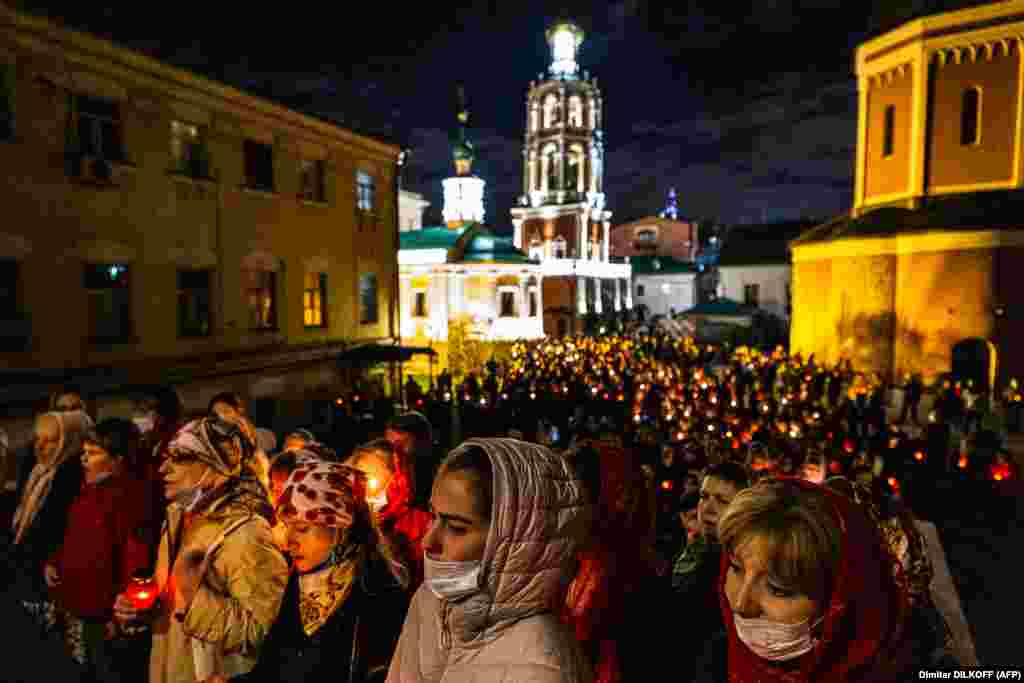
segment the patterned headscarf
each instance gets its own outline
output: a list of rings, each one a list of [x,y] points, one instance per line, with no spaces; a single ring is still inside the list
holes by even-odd
[[[303,460],[288,478],[276,508],[278,518],[287,521],[293,519],[320,526],[332,528],[347,528],[352,525],[357,504],[365,502],[366,475],[360,471],[345,465],[313,460]]]
[[[233,478],[241,478],[246,472],[255,453],[255,431],[245,419],[229,421],[212,415],[189,422],[177,432],[168,445],[167,451],[190,455],[211,467],[217,473]]]

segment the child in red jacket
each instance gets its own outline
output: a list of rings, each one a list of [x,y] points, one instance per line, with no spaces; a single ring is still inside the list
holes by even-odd
[[[138,430],[132,422],[117,417],[102,421],[83,441],[83,482],[80,492],[70,506],[63,544],[45,565],[44,572],[51,594],[65,615],[67,642],[75,659],[90,668],[96,681],[121,681],[118,664],[108,643],[117,633],[112,621],[111,606],[137,570],[151,566],[151,549],[146,542],[145,521],[145,491],[141,483],[124,471],[124,464],[138,441]]]

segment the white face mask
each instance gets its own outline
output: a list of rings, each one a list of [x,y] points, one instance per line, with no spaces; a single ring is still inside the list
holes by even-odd
[[[174,502],[178,503],[186,512],[192,512],[202,498],[206,491],[201,487],[211,469],[208,467],[198,482],[194,485],[179,491],[174,498]]]
[[[476,593],[479,589],[478,583],[481,570],[481,561],[444,561],[432,559],[428,554],[424,553],[424,566],[425,582],[433,594],[442,600],[453,600]]]
[[[786,624],[762,618],[747,619],[734,612],[733,617],[738,637],[751,651],[761,658],[772,661],[786,661],[800,656],[812,650],[820,640],[811,633],[823,619],[824,615],[811,625],[808,618],[796,624]]]

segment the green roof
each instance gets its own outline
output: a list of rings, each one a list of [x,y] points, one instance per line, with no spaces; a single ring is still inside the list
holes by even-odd
[[[773,223],[735,226],[729,229],[719,257],[719,267],[755,265],[789,264],[789,243],[814,226],[812,221],[785,221]]]
[[[735,316],[751,316],[755,310],[752,307],[746,306],[734,300],[723,297],[711,302],[702,303],[683,312],[682,315]]]
[[[933,231],[1002,230],[1024,229],[1024,192],[1017,190],[1002,190],[941,196],[927,199],[924,206],[918,209],[887,206],[877,208],[855,218],[845,214],[808,230],[793,241],[794,246],[845,239],[884,237]]]
[[[477,234],[470,239],[464,250],[461,262],[468,262],[525,263],[529,263],[531,259],[523,252],[514,246],[511,238],[498,236],[483,226],[476,226],[478,230]]]
[[[400,250],[443,249],[447,250],[453,247],[467,228],[450,229],[444,226],[438,227],[428,227],[418,230],[400,232]]]
[[[630,263],[634,275],[652,275],[663,274],[696,273],[696,268],[694,264],[678,260],[670,256],[658,256],[642,255],[630,257]]]

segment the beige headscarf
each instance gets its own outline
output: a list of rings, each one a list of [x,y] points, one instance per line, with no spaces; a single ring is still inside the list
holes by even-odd
[[[31,525],[48,497],[58,469],[68,460],[79,455],[82,449],[83,438],[94,426],[91,418],[82,410],[67,412],[48,412],[43,415],[54,417],[57,421],[59,433],[56,454],[48,464],[37,462],[31,472],[15,513],[12,528],[15,534],[15,543],[20,544],[25,533]]]

